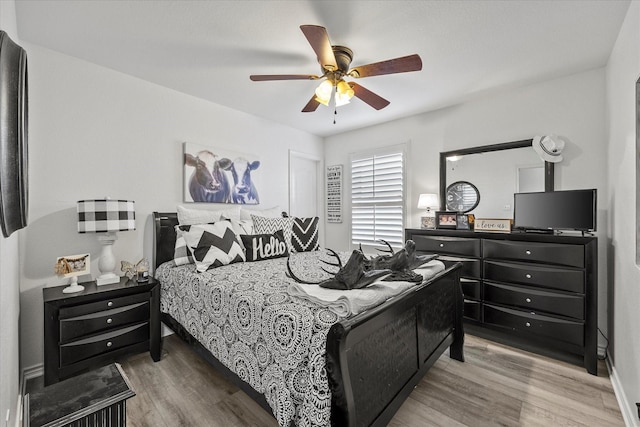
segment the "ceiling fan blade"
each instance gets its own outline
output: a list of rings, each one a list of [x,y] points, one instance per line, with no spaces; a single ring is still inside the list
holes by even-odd
[[[250,79],[253,81],[264,81],[285,80],[314,80],[320,78],[319,76],[311,75],[306,75],[292,74],[290,75],[250,75]]]
[[[388,60],[365,65],[353,68],[349,71],[348,75],[355,78],[359,78],[371,76],[417,71],[422,70],[422,62],[420,56],[416,54]]]
[[[371,91],[354,82],[348,82],[349,86],[354,90],[354,96],[360,99],[375,109],[379,110],[384,108],[390,104],[390,102]]]
[[[326,29],[322,26],[310,25],[299,26],[316,54],[319,62],[322,68],[331,71],[337,70],[338,68],[335,57]]]
[[[304,112],[314,112],[320,104],[317,100],[316,102],[316,96],[314,95],[301,111]]]

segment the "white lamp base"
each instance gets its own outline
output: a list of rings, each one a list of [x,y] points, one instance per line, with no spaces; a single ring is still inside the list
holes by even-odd
[[[78,284],[78,280],[77,277],[72,277],[69,286],[63,289],[62,293],[72,293],[79,292],[84,290],[84,286]]]
[[[112,250],[112,246],[117,238],[115,232],[109,232],[102,235],[99,235],[98,238],[102,245],[102,251],[98,266],[100,271],[102,273],[96,280],[97,286],[117,283],[120,281],[120,277],[113,273],[116,262]]]

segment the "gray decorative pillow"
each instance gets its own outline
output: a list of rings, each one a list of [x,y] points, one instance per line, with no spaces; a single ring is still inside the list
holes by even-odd
[[[285,257],[289,254],[287,246],[284,239],[284,234],[282,230],[279,230],[272,234],[244,235],[240,236],[242,240],[243,244],[246,249],[246,261],[258,261],[272,258]]]
[[[181,226],[175,225],[176,239],[174,253],[174,261],[177,266],[188,264],[190,264],[194,262],[192,254],[189,250],[185,240],[182,235],[183,231],[182,231],[181,227],[187,230],[191,227],[189,226]]]
[[[241,262],[245,261],[245,254],[229,221],[222,221],[212,224],[200,224],[188,226],[179,226],[186,243],[193,257],[198,272],[203,272],[209,269],[236,262]]]
[[[292,230],[291,247],[296,252],[314,251],[319,250],[319,217],[299,218],[294,217],[292,223]]]
[[[254,234],[274,234],[277,230],[282,230],[284,235],[284,239],[287,245],[288,252],[292,252],[291,243],[292,225],[293,221],[292,218],[275,218],[263,217],[255,215],[251,215],[253,223],[253,230]]]

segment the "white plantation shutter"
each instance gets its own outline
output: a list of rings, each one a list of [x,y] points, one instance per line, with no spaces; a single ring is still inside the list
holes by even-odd
[[[404,242],[404,208],[405,204],[404,173],[404,147],[395,147],[390,151],[365,154],[353,154],[351,160],[351,195],[352,199],[351,226],[352,244],[380,245],[380,240],[384,240],[394,246],[402,246]]]

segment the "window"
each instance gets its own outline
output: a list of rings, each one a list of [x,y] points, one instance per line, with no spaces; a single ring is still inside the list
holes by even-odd
[[[402,246],[404,241],[405,173],[404,156],[405,146],[397,146],[374,152],[353,154],[351,158],[351,241],[353,245],[380,245],[380,240],[384,240],[393,246]]]

